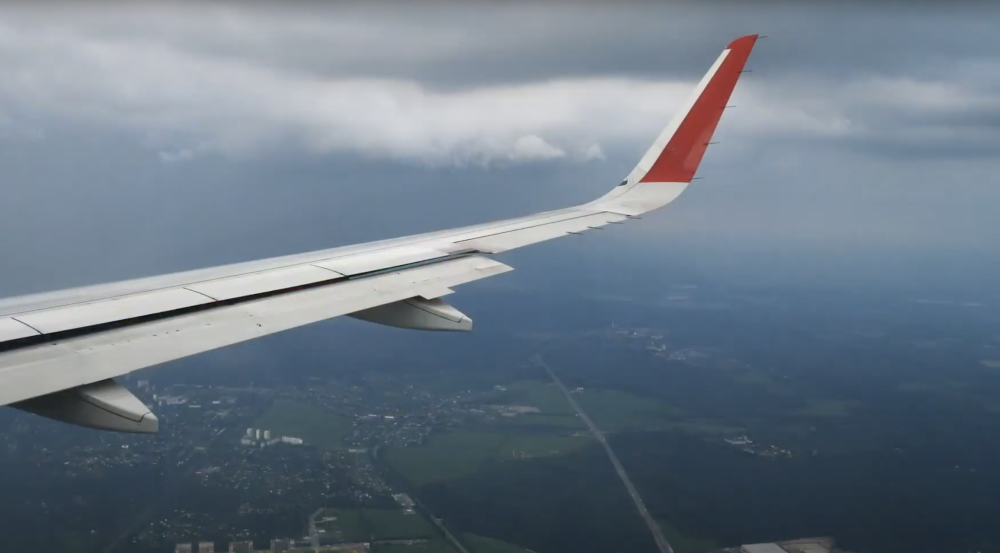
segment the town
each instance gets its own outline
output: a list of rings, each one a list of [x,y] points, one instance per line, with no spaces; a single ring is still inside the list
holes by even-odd
[[[437,393],[407,385],[389,400],[376,401],[371,387],[348,383],[333,377],[312,380],[307,387],[233,387],[177,384],[162,385],[149,377],[127,383],[140,399],[154,407],[162,422],[160,433],[148,436],[86,431],[86,438],[54,448],[52,442],[67,429],[26,415],[5,438],[7,454],[59,473],[66,480],[87,481],[118,470],[153,476],[172,489],[153,497],[117,550],[161,552],[256,551],[286,551],[301,547],[346,550],[369,547],[368,536],[354,536],[346,542],[341,534],[317,529],[316,508],[371,508],[416,515],[411,498],[387,483],[371,453],[376,446],[409,447],[421,445],[433,431],[475,422],[489,422],[538,412],[538,408],[498,403],[497,396],[507,390],[498,384],[492,390]],[[385,385],[385,375],[365,375],[376,389]],[[72,510],[80,505],[45,507]],[[224,508],[224,504],[239,505],[234,509]]]

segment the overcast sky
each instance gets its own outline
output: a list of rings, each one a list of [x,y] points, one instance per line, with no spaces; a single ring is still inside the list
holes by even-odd
[[[962,255],[992,268],[1000,257],[1000,34],[995,32],[1000,13],[986,2],[942,3],[725,2],[650,3],[621,1],[596,3],[463,2],[211,4],[207,2],[5,5],[0,8],[0,258],[5,269],[0,296],[329,247],[523,214],[586,200],[621,180],[729,40],[747,33],[769,35],[756,48],[717,135],[696,182],[677,202],[641,223],[566,245],[542,244],[543,254],[559,248],[578,257],[625,251],[647,258],[663,258],[718,268],[753,259],[830,268],[904,255],[943,260],[936,269]]]

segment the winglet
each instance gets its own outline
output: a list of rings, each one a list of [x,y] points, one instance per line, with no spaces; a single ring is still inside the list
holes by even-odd
[[[754,45],[760,35],[753,34],[738,38],[730,43],[700,82],[693,95],[657,139],[630,175],[628,182],[664,182],[689,183],[693,178]]]

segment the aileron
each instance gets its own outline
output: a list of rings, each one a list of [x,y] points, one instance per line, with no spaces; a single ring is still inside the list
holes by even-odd
[[[228,300],[328,281],[334,280],[346,276],[333,270],[310,265],[299,265],[290,267],[275,269],[254,273],[196,283],[184,287],[219,301]]]

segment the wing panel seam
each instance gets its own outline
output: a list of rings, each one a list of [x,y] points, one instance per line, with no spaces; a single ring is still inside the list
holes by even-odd
[[[203,296],[210,299],[211,300],[216,302],[221,301],[217,298],[213,297],[208,294],[186,287],[188,286],[183,286],[182,288],[186,290],[190,291]]]
[[[13,316],[8,317],[8,318],[17,322],[27,327],[36,332],[40,336],[45,334],[39,330],[31,325],[20,320]],[[28,338],[34,338],[33,336]],[[20,338],[23,339],[25,338]]]
[[[557,221],[549,222],[517,229],[513,229],[506,231],[460,240],[455,242],[456,244],[470,241],[479,240],[510,233],[525,230],[534,229],[550,225],[557,224],[602,214],[607,212],[603,211],[599,211]]]

